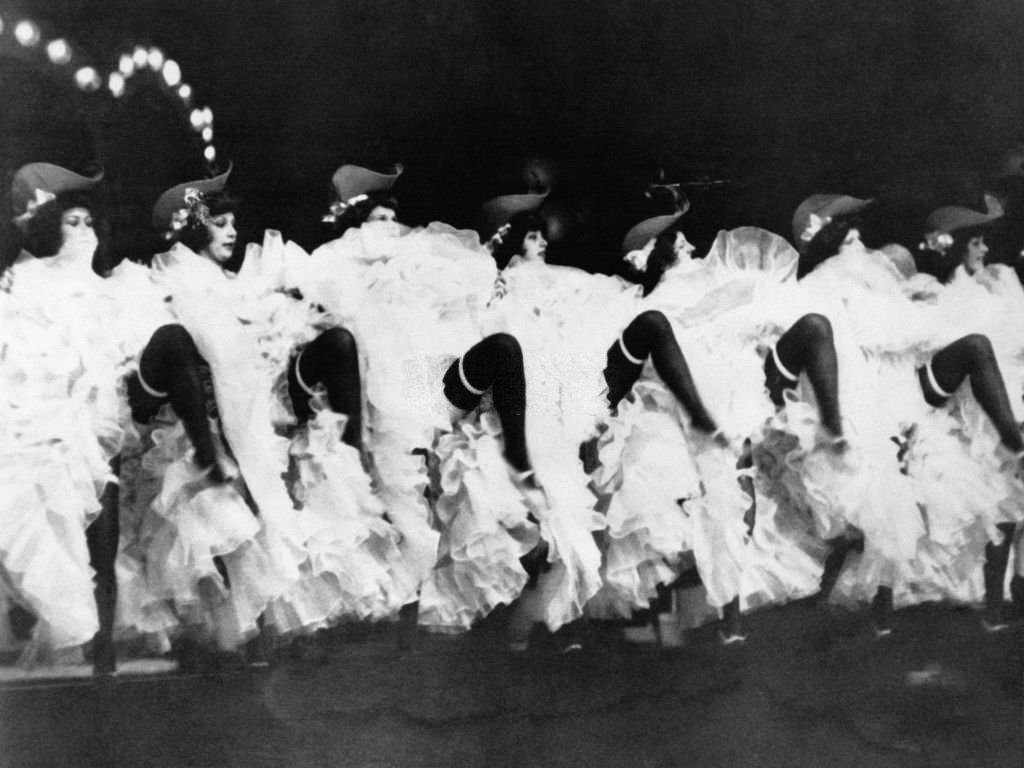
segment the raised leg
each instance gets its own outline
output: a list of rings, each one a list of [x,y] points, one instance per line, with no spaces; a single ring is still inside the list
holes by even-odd
[[[965,379],[969,379],[974,396],[996,428],[1005,447],[1017,454],[1024,452],[1024,441],[1013,415],[1004,381],[990,341],[985,335],[971,334],[951,343],[935,354],[929,364],[918,371],[925,400],[931,405],[940,406],[952,395]]]
[[[648,310],[635,317],[623,332],[618,341],[610,347],[607,353],[604,374],[608,387],[609,406],[614,409],[640,376],[645,361],[650,358],[659,375],[689,415],[695,427],[707,433],[716,432],[717,426],[707,410],[697,390],[684,355],[680,348],[667,318],[660,311]]]
[[[362,421],[361,383],[358,350],[355,339],[350,332],[342,328],[331,328],[322,333],[302,350],[289,367],[288,376],[289,392],[297,418],[304,421],[312,416],[309,400],[315,386],[319,384],[325,388],[330,408],[349,417],[342,438],[345,443],[357,448],[361,445]]]
[[[835,437],[842,437],[842,428],[838,387],[838,365],[831,322],[821,314],[807,314],[802,317],[778,339],[774,352],[765,359],[766,386],[773,401],[780,407],[783,403],[783,391],[796,386],[799,374],[803,372],[808,376],[817,398],[822,423]]]

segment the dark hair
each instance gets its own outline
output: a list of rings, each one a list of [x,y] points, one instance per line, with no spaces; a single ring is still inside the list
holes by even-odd
[[[491,239],[490,244],[492,255],[499,270],[505,268],[513,257],[523,254],[525,237],[531,232],[538,231],[546,235],[546,221],[535,211],[522,211],[512,216],[507,223],[503,225],[504,231],[500,239]]]
[[[333,232],[338,235],[351,228],[361,227],[367,220],[370,214],[375,208],[380,207],[391,209],[397,213],[399,208],[397,198],[389,191],[369,192],[364,199],[350,205],[332,222],[328,224]]]
[[[804,277],[825,261],[838,253],[847,235],[851,229],[861,229],[861,219],[857,214],[847,216],[839,216],[825,223],[808,244],[805,252],[800,255],[798,266],[798,279]]]
[[[627,278],[642,285],[644,296],[648,295],[657,286],[666,270],[678,261],[678,256],[675,249],[676,234],[681,230],[676,226],[671,226],[656,237],[652,250],[649,255],[645,269],[641,271],[627,264],[626,268]]]
[[[953,243],[948,252],[949,261],[956,266],[961,265],[966,254],[968,244],[973,238],[985,235],[989,229],[986,225],[977,225],[956,230],[953,234]]]
[[[104,251],[109,241],[109,226],[104,218],[97,198],[86,191],[60,192],[55,199],[38,207],[32,217],[28,219],[22,234],[22,248],[40,259],[55,255],[60,250],[62,243],[61,226],[63,214],[68,210],[75,208],[83,208],[89,211],[93,219],[95,231],[100,244],[97,250],[97,255]]]
[[[207,225],[203,223],[197,215],[190,214],[184,227],[175,233],[174,240],[178,241],[196,253],[199,253],[210,244],[211,238]],[[218,192],[212,192],[204,194],[203,203],[207,207],[209,216],[213,217],[228,213],[235,213],[240,205],[240,199],[223,190]]]

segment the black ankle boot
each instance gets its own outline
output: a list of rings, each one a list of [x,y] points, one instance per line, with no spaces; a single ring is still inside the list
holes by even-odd
[[[983,627],[988,631],[995,631],[1005,628],[1004,607],[1005,592],[1004,587],[1005,574],[1008,561],[1011,542],[1008,538],[999,544],[988,543],[985,550],[986,558],[983,568],[983,573],[985,593],[985,612],[983,620]]]
[[[19,605],[15,604],[10,607],[7,612],[7,616],[10,628],[14,638],[21,642],[26,642],[32,637],[32,633],[39,619],[30,611]]]
[[[408,651],[413,650],[417,633],[418,623],[418,613],[419,603],[416,601],[405,605],[400,609],[398,627],[398,647],[399,651]]]
[[[719,633],[720,642],[724,645],[729,645],[737,643],[741,643],[747,638],[742,632],[742,615],[740,607],[740,601],[738,597],[734,599],[723,608],[723,616]]]
[[[1018,575],[1014,575],[1011,580],[1010,587],[1011,598],[1013,607],[1013,618],[1017,620],[1024,619],[1024,577]]]
[[[884,637],[892,633],[892,622],[891,618],[893,607],[893,595],[891,587],[880,586],[872,602],[871,608],[873,628],[877,638]]]
[[[111,636],[102,630],[94,636],[92,647],[93,674],[98,677],[115,675],[117,670],[116,647]]]
[[[852,540],[843,535],[830,541],[832,548],[825,561],[820,586],[819,599],[826,602],[839,577],[846,559],[849,552],[856,549],[858,544],[862,544],[862,540]]]

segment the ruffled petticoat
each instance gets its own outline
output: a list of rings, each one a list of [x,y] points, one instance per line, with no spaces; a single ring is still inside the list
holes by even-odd
[[[449,365],[483,337],[479,318],[496,276],[492,258],[480,248],[476,236],[434,225],[388,241],[386,252],[371,249],[368,229],[353,230],[315,252],[300,282],[303,293],[324,306],[356,335],[365,372],[367,449],[371,452],[379,497],[400,535],[399,545],[405,569],[394,585],[400,603],[420,601],[420,623],[447,630],[465,629],[496,606],[518,597],[528,578],[518,559],[531,549],[536,538],[535,526],[528,522],[521,492],[513,484],[502,453],[500,426],[486,404],[469,415],[458,413],[443,395],[442,378]]]
[[[500,574],[510,569],[522,572],[502,530],[487,527],[491,501],[462,491],[458,479],[449,479],[444,488],[431,490],[430,464],[452,462],[445,472],[458,478],[458,469],[487,474],[476,481],[503,499],[513,493],[504,459],[495,462],[494,436],[481,429],[458,432],[461,415],[444,397],[442,378],[449,365],[481,338],[471,322],[443,322],[418,307],[404,308],[390,302],[365,303],[355,331],[366,361],[365,390],[367,401],[367,448],[371,451],[381,501],[401,535],[400,547],[408,570],[398,588],[405,603],[420,601],[420,622],[431,627],[463,628],[499,602],[510,602],[521,588]],[[454,591],[456,576],[434,571],[441,551],[454,558],[452,570],[474,569],[484,580],[477,583],[458,576],[460,591]],[[471,504],[481,501],[480,526],[498,539],[485,545],[475,539],[468,521],[477,515]],[[462,508],[466,511],[459,525],[441,530],[438,525],[450,523]],[[454,429],[466,443],[439,441]],[[452,507],[434,518],[431,505]],[[449,579],[443,592],[431,585]],[[447,503],[436,497],[439,493],[450,497]]]
[[[627,617],[636,609],[646,608],[657,595],[656,586],[674,581],[682,555],[692,550],[695,533],[688,503],[702,494],[699,474],[684,427],[685,419],[671,393],[654,377],[637,382],[630,394],[620,403],[616,414],[608,419],[598,442],[599,466],[593,475],[595,488],[602,495],[607,529],[602,566],[603,588],[588,606],[588,613],[597,618]]]
[[[637,312],[639,287],[618,279],[538,262],[512,265],[502,273],[488,319],[496,328],[513,334],[522,345],[527,385],[527,440],[533,465],[551,506],[540,515],[541,535],[547,544],[551,569],[541,575],[524,614],[555,629],[581,616],[602,587],[601,552],[595,537],[600,537],[607,524],[603,515],[595,509],[596,499],[580,457],[580,445],[594,436],[608,414],[607,386],[603,376],[607,352]]]
[[[153,432],[154,441],[142,461],[159,493],[137,494],[138,534],[126,547],[145,567],[124,567],[126,573],[144,572],[150,606],[125,621],[142,630],[153,624],[150,607],[163,617],[170,603],[184,624],[199,625],[224,648],[233,648],[258,630],[257,620],[282,635],[313,630],[345,617],[378,617],[391,615],[399,605],[391,587],[393,570],[402,568],[395,551],[396,534],[371,490],[357,451],[339,441],[344,419],[318,405],[315,416],[290,440],[279,433],[293,417],[281,383],[293,352],[316,336],[326,323],[315,308],[275,292],[277,282],[262,280],[282,262],[284,245],[276,233],[269,233],[262,249],[250,245],[245,266],[237,279],[227,280],[217,267],[179,247],[161,261],[160,281],[172,297],[177,321],[186,327],[211,369],[221,423],[245,482],[212,487],[191,462],[191,448],[180,424]],[[292,457],[294,502],[285,481]]]
[[[714,353],[696,344],[687,331],[677,335],[702,397],[713,416],[731,438],[730,447],[722,447],[691,426],[688,416],[649,366],[599,440],[601,469],[595,474],[595,484],[607,498],[608,537],[604,559],[605,589],[589,610],[597,616],[628,616],[632,610],[645,608],[657,594],[656,586],[672,582],[682,568],[695,564],[705,588],[705,598],[711,609],[719,609],[738,597],[743,609],[781,603],[817,592],[822,572],[823,552],[803,531],[779,521],[771,484],[755,477],[756,523],[750,531],[746,517],[754,501],[739,483],[750,471],[737,468],[744,439],[759,443],[761,427],[775,411],[762,387],[761,359],[753,345],[746,350],[714,343]],[[793,404],[804,405],[803,399],[794,398]]]
[[[410,324],[395,322],[396,312],[390,324],[378,328],[406,329],[419,342],[411,345],[382,331],[363,344],[369,358],[366,388],[370,415],[370,444],[382,501],[402,535],[403,556],[409,566],[406,601],[413,602],[419,589],[420,624],[448,631],[466,629],[497,606],[517,599],[528,578],[519,560],[537,543],[536,525],[529,521],[522,493],[513,483],[511,470],[504,458],[500,424],[488,401],[467,415],[454,408],[443,395],[442,379],[449,366],[478,339],[467,325],[454,329],[436,320],[417,333]]]
[[[480,409],[456,424],[455,429],[440,436],[433,448],[436,471],[437,498],[433,509],[435,526],[441,532],[437,561],[423,585],[420,597],[420,621],[434,628],[451,630],[466,629],[499,605],[512,603],[524,589],[529,577],[519,561],[539,542],[537,526],[528,519],[528,510],[521,493],[512,482],[504,456],[500,421],[490,409]]]
[[[537,405],[552,400],[542,389],[544,364],[529,352],[530,340],[523,338],[529,403],[527,432],[533,463],[552,503],[550,511],[537,511],[540,527],[529,521],[522,491],[515,486],[502,450],[500,425],[487,404],[470,415],[454,415],[442,391],[442,378],[449,365],[487,334],[516,331],[486,309],[496,277],[493,260],[474,237],[436,225],[394,239],[387,254],[371,254],[362,231],[351,232],[315,253],[312,262],[324,261],[305,293],[316,297],[355,332],[366,357],[367,426],[382,497],[410,547],[410,560],[424,567],[420,611],[422,623],[448,629],[464,629],[498,605],[518,598],[528,578],[519,560],[544,536],[550,556],[567,567],[550,570],[551,594],[538,617],[554,628],[579,615],[582,604],[597,586],[597,553],[590,533],[593,526],[592,500],[579,466],[569,466],[570,483],[560,479],[566,464],[545,460],[545,446],[534,437]],[[433,511],[424,495],[434,470]],[[578,437],[566,455],[577,465]],[[560,377],[570,398],[572,378]],[[433,533],[434,548],[424,533]],[[597,402],[594,396],[578,402]],[[426,525],[431,520],[439,534]]]
[[[1024,321],[1024,290],[1015,271],[1004,265],[989,265],[971,277],[959,268],[953,279],[938,295],[938,302],[944,314],[961,320],[967,329],[985,334],[991,340],[1004,380],[1016,423],[1024,422],[1024,341],[1018,331]],[[1013,572],[1024,577],[1024,539],[1017,530]],[[980,582],[980,575],[974,580]]]
[[[509,604],[520,596],[529,578],[520,561],[543,539],[547,546],[548,569],[540,575],[536,591],[544,598],[530,601],[530,619],[545,623],[552,631],[581,616],[585,605],[600,588],[600,554],[592,534],[604,526],[602,518],[593,511],[594,497],[577,475],[583,474],[577,456],[561,464],[533,455],[548,503],[543,509],[530,509],[512,478],[510,469],[504,457],[501,425],[495,413],[485,405],[457,422],[453,431],[441,434],[433,447],[432,457],[437,463],[437,495],[434,511],[435,526],[441,531],[438,561],[423,587],[420,599],[421,623],[441,629],[466,629],[500,604]]]
[[[120,593],[118,623],[120,633],[171,634],[183,627],[198,626],[225,648],[233,648],[258,631],[256,620],[263,607],[260,596],[266,582],[274,579],[275,574],[239,570],[239,563],[248,561],[242,549],[257,546],[260,523],[237,484],[213,485],[195,465],[191,443],[169,405],[165,405],[149,427],[143,428],[126,448],[122,461],[121,544],[117,563]],[[276,574],[279,589],[289,582],[280,574]]]
[[[122,383],[139,350],[137,339],[150,331],[148,318],[135,316],[118,286],[73,263],[47,259],[23,262],[11,270],[11,291],[0,295],[0,384],[5,396],[0,408],[3,498],[0,502],[0,559],[8,602],[17,603],[39,617],[34,633],[37,643],[56,648],[76,646],[92,638],[98,627],[85,530],[100,511],[99,495],[113,478],[110,462],[120,452],[128,417]]]
[[[982,569],[987,541],[998,539],[997,524],[1021,521],[1024,488],[1013,473],[1014,462],[999,445],[998,434],[964,383],[945,407],[931,408],[924,401],[913,360],[871,359],[892,410],[902,418],[897,459],[923,527],[915,550],[905,549],[890,562],[891,583],[853,575],[882,571],[872,564],[868,548],[837,584],[837,600],[870,600],[872,588],[880,584],[893,587],[896,606],[943,599],[958,602],[975,602],[983,599]],[[875,536],[887,535],[882,529]]]
[[[372,491],[358,451],[341,440],[347,417],[330,410],[322,394],[311,400],[315,415],[292,440],[290,451],[294,463],[292,493],[299,506],[300,525],[307,534],[305,545],[310,558],[304,566],[304,578],[288,596],[270,605],[271,618],[279,611],[301,614],[287,604],[320,603],[323,624],[343,619],[376,620],[393,617],[408,599],[403,586],[410,581],[409,567],[400,550],[401,535],[385,514],[384,506]],[[273,623],[287,626],[289,621],[282,619]],[[318,612],[310,608],[305,613],[314,615]]]
[[[864,552],[850,555],[831,596],[837,602],[853,604],[870,601],[880,586],[893,588],[895,606],[942,598],[968,600],[977,597],[984,544],[997,522],[1018,515],[1016,481],[1000,466],[994,429],[969,395],[961,391],[946,408],[932,408],[925,402],[916,371],[936,351],[967,332],[953,324],[938,305],[907,301],[897,278],[875,261],[858,261],[855,273],[838,256],[803,281],[793,303],[809,310],[830,307],[840,374],[840,400],[849,450],[844,456],[815,451],[815,413],[790,407],[776,419],[761,452],[780,499],[786,498],[788,514],[809,513],[811,531],[824,539],[841,535],[846,524],[864,533]],[[786,431],[798,437],[798,442],[778,436]]]
[[[939,310],[946,316],[957,319],[965,332],[984,333],[991,342],[1004,378],[1016,421],[1024,421],[1024,340],[1018,330],[1024,323],[1024,290],[1015,271],[1004,265],[990,265],[972,277],[958,271],[956,277],[936,293]]]
[[[793,278],[797,254],[780,238],[753,227],[721,233],[705,261],[683,261],[648,298],[646,306],[663,311],[673,322],[675,334],[705,405],[731,444],[725,449],[691,426],[687,415],[648,363],[641,379],[610,420],[599,442],[601,467],[594,481],[606,498],[609,534],[605,550],[605,590],[590,610],[599,615],[627,615],[633,609],[646,608],[658,585],[672,581],[679,568],[695,563],[706,588],[706,601],[717,609],[738,597],[745,608],[789,600],[816,591],[821,572],[821,547],[808,546],[807,535],[776,525],[775,504],[763,496],[767,487],[757,482],[758,509],[765,508],[751,533],[744,519],[753,501],[739,483],[750,472],[736,468],[746,439],[759,443],[762,427],[775,411],[764,389],[763,356],[789,320],[779,320],[776,315],[792,315],[791,310],[773,311],[770,302],[777,302],[774,284]]]

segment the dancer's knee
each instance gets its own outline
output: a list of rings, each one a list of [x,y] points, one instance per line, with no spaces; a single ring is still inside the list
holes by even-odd
[[[818,313],[809,313],[804,315],[794,324],[794,328],[798,328],[801,335],[810,343],[833,343],[833,331],[831,323],[827,317]]]
[[[667,318],[664,313],[658,310],[646,310],[635,317],[630,326],[630,328],[642,333],[650,338],[661,338],[668,334],[672,333],[671,323]]]
[[[519,341],[511,334],[501,332],[486,337],[483,343],[496,360],[506,365],[522,365],[523,353]]]
[[[143,358],[150,351],[164,359],[169,355],[179,359],[199,354],[192,336],[181,324],[169,324],[160,327],[154,332],[143,354]]]
[[[975,333],[963,337],[960,341],[963,345],[966,352],[972,361],[980,365],[985,365],[994,363],[996,359],[994,350],[991,342],[988,336],[983,334]]]
[[[357,354],[357,345],[354,336],[346,328],[336,327],[325,331],[310,345],[311,349],[315,349],[317,353],[322,353],[333,358],[350,358]]]
[[[668,339],[674,339],[671,324],[663,312],[656,310],[646,310],[634,318],[623,332],[620,341],[622,351],[630,362],[641,364],[658,344]]]

